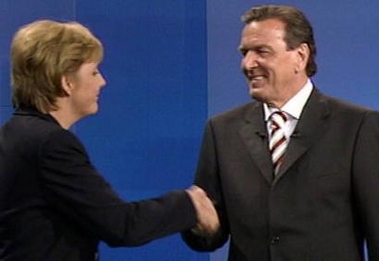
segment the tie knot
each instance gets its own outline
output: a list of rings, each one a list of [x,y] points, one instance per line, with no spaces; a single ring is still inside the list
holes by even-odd
[[[278,127],[282,127],[288,119],[286,113],[282,111],[276,111],[271,114],[270,118],[274,125],[278,125]]]

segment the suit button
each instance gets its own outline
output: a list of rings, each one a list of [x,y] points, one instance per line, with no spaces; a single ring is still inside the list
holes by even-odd
[[[279,243],[280,239],[280,237],[278,236],[273,236],[270,242],[270,244],[274,245]]]

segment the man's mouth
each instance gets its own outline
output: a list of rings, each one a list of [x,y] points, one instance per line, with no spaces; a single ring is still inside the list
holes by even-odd
[[[256,75],[258,76],[253,76],[249,77],[249,80],[253,83],[258,82],[264,79],[266,77],[262,75]]]

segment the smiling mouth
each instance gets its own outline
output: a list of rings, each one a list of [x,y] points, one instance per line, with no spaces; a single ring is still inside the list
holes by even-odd
[[[260,76],[249,77],[249,80],[254,83],[255,82],[257,82],[263,80],[265,77],[262,75],[258,75]]]
[[[262,83],[267,77],[263,75],[258,75],[256,76],[252,76],[248,77],[249,82],[251,86],[251,87],[255,87],[254,85]],[[258,85],[257,86],[258,88]]]

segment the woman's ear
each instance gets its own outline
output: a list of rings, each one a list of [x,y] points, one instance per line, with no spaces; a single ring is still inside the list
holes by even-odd
[[[67,95],[70,96],[72,92],[73,87],[71,82],[70,81],[69,77],[67,75],[63,75],[61,78],[61,82],[62,88]]]

